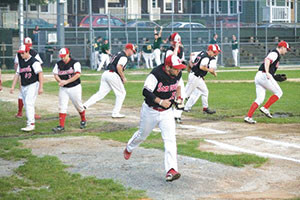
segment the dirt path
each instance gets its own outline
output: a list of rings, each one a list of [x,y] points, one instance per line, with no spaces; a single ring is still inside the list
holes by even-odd
[[[200,144],[199,149],[213,152],[233,154],[245,151],[251,151],[258,155],[262,153],[270,158],[269,162],[257,169],[250,166],[243,168],[237,168],[209,162],[204,160],[182,156],[178,158],[180,171],[183,175],[181,179],[171,184],[164,183],[163,151],[139,148],[135,151],[131,160],[127,162],[123,160],[122,155],[124,144],[112,141],[103,141],[93,137],[81,137],[47,138],[23,141],[27,147],[32,148],[35,155],[52,155],[57,156],[65,163],[72,166],[69,172],[80,173],[87,176],[95,176],[99,178],[110,178],[119,180],[124,184],[133,188],[146,190],[148,195],[154,199],[192,199],[205,198],[228,199],[287,198],[300,196],[300,124],[263,124],[251,125],[240,123],[217,121],[210,122],[198,119],[189,118],[184,115],[182,124],[177,127],[177,138],[203,138],[206,142]],[[112,105],[104,101],[97,104],[87,111],[88,120],[95,121],[111,121],[115,123],[127,124],[131,126],[138,126],[139,118],[139,108],[134,109],[123,107],[122,112],[127,114],[127,118],[116,120],[111,118]],[[51,113],[58,113],[58,96],[44,94],[38,97],[36,108]],[[17,91],[13,94],[9,94],[8,89],[4,87],[4,92],[0,93],[0,100],[17,102]],[[72,115],[77,115],[76,111],[71,104],[68,111]]]

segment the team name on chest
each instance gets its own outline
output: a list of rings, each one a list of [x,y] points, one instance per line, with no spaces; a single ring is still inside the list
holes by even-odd
[[[64,75],[73,74],[74,72],[73,68],[71,68],[67,70],[59,70],[58,75]]]
[[[175,91],[177,89],[178,83],[177,81],[175,84],[173,84],[168,86],[164,86],[162,82],[161,81],[158,85],[158,87],[157,91],[160,92],[166,92]]]
[[[28,66],[24,68],[20,68],[20,73],[22,73],[31,72],[32,70],[29,64]]]

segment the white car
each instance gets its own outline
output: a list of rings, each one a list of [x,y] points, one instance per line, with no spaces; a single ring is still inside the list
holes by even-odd
[[[204,25],[200,23],[188,22],[173,22],[172,24],[172,22],[168,24],[164,27],[169,28],[191,28],[189,27],[194,28],[206,28],[206,26],[204,26]]]

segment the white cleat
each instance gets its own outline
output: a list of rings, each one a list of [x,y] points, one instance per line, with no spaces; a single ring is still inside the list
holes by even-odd
[[[260,110],[264,115],[265,113],[265,117],[266,116],[269,118],[273,118],[272,115],[271,115],[269,110],[264,107],[261,107]]]
[[[112,118],[124,118],[126,116],[123,114],[118,113],[116,114],[112,114]]]
[[[247,123],[252,124],[256,124],[256,121],[251,118],[247,116],[247,117],[244,118],[244,121]]]
[[[35,125],[29,125],[24,128],[21,128],[22,131],[29,132],[34,130],[35,129]]]

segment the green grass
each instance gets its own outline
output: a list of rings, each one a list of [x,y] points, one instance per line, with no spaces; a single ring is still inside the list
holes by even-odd
[[[0,153],[0,157],[7,159],[17,160],[21,158],[26,160],[25,164],[15,170],[16,175],[0,178],[0,199],[113,199],[117,200],[122,199],[139,199],[146,196],[144,191],[134,190],[130,188],[126,188],[119,183],[117,183],[110,179],[97,179],[94,177],[87,177],[83,178],[80,174],[72,174],[66,171],[68,167],[61,162],[58,158],[51,156],[37,157],[32,155],[30,150],[26,149],[20,149],[21,144],[15,139],[0,139],[0,152],[4,152],[10,157],[3,155],[5,154]],[[19,149],[19,151],[15,153],[14,149]]]

